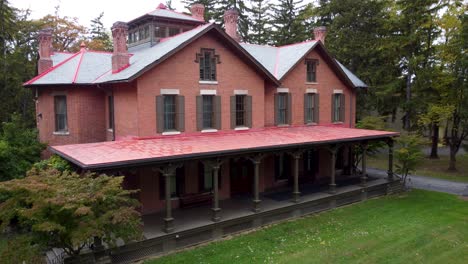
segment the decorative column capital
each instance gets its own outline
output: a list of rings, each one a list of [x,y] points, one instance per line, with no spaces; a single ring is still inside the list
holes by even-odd
[[[290,155],[295,159],[300,159],[300,158],[305,151],[306,150],[299,149],[297,150],[286,152]]]
[[[224,164],[225,160],[226,159],[216,158],[214,159],[204,160],[202,161],[203,165],[211,169],[212,170],[219,170],[223,162]]]
[[[265,155],[261,153],[258,153],[247,157],[247,159],[251,161],[254,165],[257,165],[261,163],[261,161],[265,156]]]
[[[183,166],[183,163],[170,163],[166,165],[158,168],[158,171],[165,177],[171,177],[175,175],[177,169]]]

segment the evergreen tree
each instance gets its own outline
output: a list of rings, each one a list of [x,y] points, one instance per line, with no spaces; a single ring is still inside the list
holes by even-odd
[[[182,2],[185,6],[186,10],[187,8],[190,13],[190,7],[194,4],[200,4],[204,5],[205,9],[205,13],[204,14],[205,21],[210,22],[213,20],[216,12],[215,6],[216,4],[216,0],[182,0]]]
[[[172,10],[172,11],[176,9],[174,8],[173,8],[172,4],[172,0],[166,0],[165,4],[168,10]]]
[[[304,40],[304,32],[305,30],[304,26],[298,18],[300,13],[304,7],[302,4],[303,0],[279,0],[277,4],[273,5],[272,9],[273,11],[272,17],[273,29],[273,42],[278,46],[290,44],[298,42]]]
[[[112,51],[113,47],[113,45],[108,32],[106,32],[105,28],[102,22],[102,18],[104,14],[102,11],[99,16],[92,20],[91,21],[90,38],[88,45],[89,49],[95,50]]]
[[[271,26],[270,15],[269,11],[271,10],[271,5],[269,0],[251,0],[251,8],[248,9],[250,14],[251,26],[249,39],[251,43],[258,44],[268,44],[271,37]]]
[[[250,28],[251,22],[248,15],[249,11],[245,1],[241,0],[216,0],[216,10],[213,17],[216,23],[223,26],[224,24],[224,11],[231,9],[235,9],[239,12],[238,28],[238,32],[242,42],[250,42],[249,30]]]

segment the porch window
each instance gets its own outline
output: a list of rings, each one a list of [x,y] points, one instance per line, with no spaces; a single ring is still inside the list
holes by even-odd
[[[156,109],[157,133],[172,132],[176,131],[180,132],[184,131],[185,125],[185,101],[184,96],[178,95],[169,94],[165,94],[156,97]]]
[[[276,125],[283,125],[290,124],[291,120],[291,97],[289,93],[278,93],[276,94],[275,95],[275,121]]]
[[[114,97],[112,96],[108,96],[108,120],[109,118],[108,127],[110,129],[114,129]]]
[[[166,36],[166,27],[162,26],[155,26],[154,29],[154,36],[157,38],[165,38]]]
[[[212,191],[213,189],[213,170],[206,166],[201,162],[198,163],[199,173],[199,191],[201,192],[205,192]],[[218,178],[218,189],[221,189],[222,184],[221,181],[221,174],[219,171]]]
[[[67,120],[67,100],[65,95],[57,95],[59,96],[54,96],[54,100],[55,118],[55,131],[58,132],[66,132],[68,131]]]
[[[212,129],[221,129],[221,96],[203,94],[196,97],[197,117],[197,129],[200,131]]]
[[[217,81],[217,77],[216,64],[220,64],[219,55],[215,55],[215,50],[213,49],[206,49],[202,48],[200,52],[196,54],[196,58],[195,62],[199,63],[199,80],[204,81]]]
[[[169,30],[169,36],[173,36],[179,34],[180,32],[180,28],[178,28],[170,27]]]
[[[345,108],[345,103],[344,94],[340,93],[334,93],[332,96],[332,122],[344,122]]]
[[[305,63],[306,65],[306,81],[309,82],[316,82],[316,66],[318,63],[318,61],[314,59],[306,59]]]
[[[276,156],[275,157],[275,180],[278,181],[288,179],[291,169],[290,158],[286,154],[282,153]]]
[[[318,100],[318,94],[314,93],[306,93],[304,99],[304,122],[305,124],[318,123],[318,105],[319,107]]]

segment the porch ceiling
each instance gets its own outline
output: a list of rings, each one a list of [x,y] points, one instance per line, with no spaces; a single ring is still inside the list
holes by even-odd
[[[118,168],[132,166],[139,166],[199,158],[206,158],[258,152],[310,147],[328,144],[354,142],[363,140],[382,139],[399,135],[395,132],[370,130],[319,125],[321,126],[304,126],[274,127],[237,131],[206,133],[189,133],[180,135],[105,142],[56,146],[51,146],[50,150],[84,169],[98,170]]]

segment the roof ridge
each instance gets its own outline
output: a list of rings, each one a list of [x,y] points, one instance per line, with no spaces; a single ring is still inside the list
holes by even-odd
[[[185,16],[192,19],[202,22],[206,22],[206,21],[199,19],[189,15],[183,13],[178,11],[168,9],[164,8],[159,8],[159,5],[157,8],[151,11],[146,13],[147,15],[156,16],[151,14],[151,13],[157,10],[163,10],[174,13]],[[177,19],[176,17],[175,19]]]
[[[77,52],[68,58],[64,60],[55,66],[53,66],[47,70],[35,77],[28,81],[24,83],[23,84],[23,85],[27,85],[31,84],[56,69],[62,65],[66,63],[77,56],[77,55],[81,53],[82,52]]]
[[[265,45],[261,44],[257,44],[244,42],[239,43],[242,44],[257,46],[264,47],[274,48],[278,48],[278,47],[266,44]]]
[[[288,47],[296,45],[304,44],[312,42],[318,42],[315,40],[308,40],[300,42],[299,42],[285,45],[277,47],[280,48]]]
[[[186,33],[188,33],[198,28],[211,25],[214,23],[208,23],[206,24],[200,25],[193,28],[184,32],[179,33],[175,35],[163,38],[160,39],[160,43],[163,42],[167,41],[168,40],[182,35]]]

